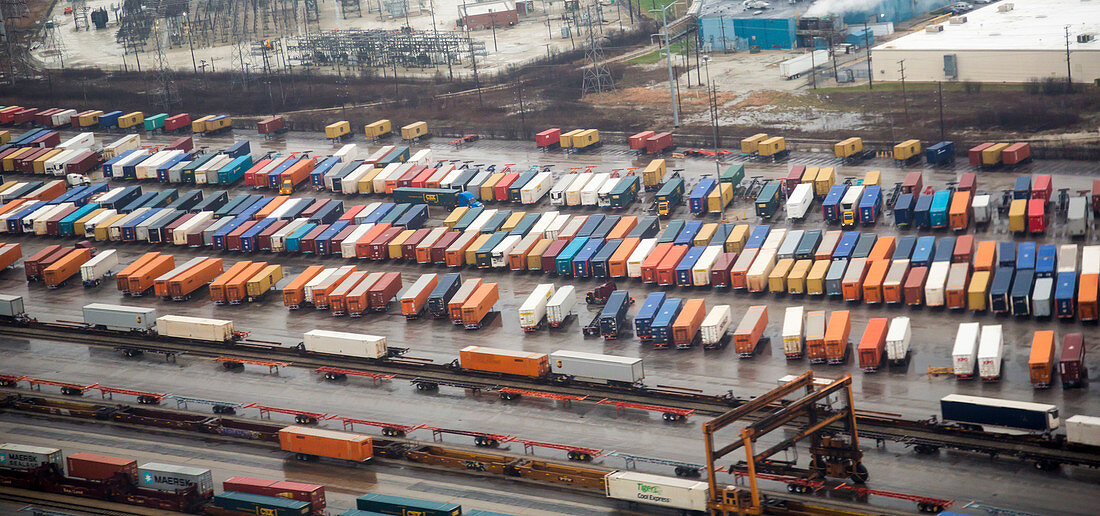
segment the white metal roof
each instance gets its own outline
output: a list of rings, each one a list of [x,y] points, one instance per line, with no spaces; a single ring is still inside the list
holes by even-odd
[[[463,5],[459,5],[459,12],[460,16],[475,16],[489,14],[490,12],[503,13],[501,12],[516,11],[513,2],[506,0],[498,0],[496,1],[490,1],[474,3]]]
[[[1079,0],[1014,0],[993,3],[965,14],[966,23],[944,23],[942,32],[929,33],[923,30],[874,47],[872,51],[881,49],[924,50],[1065,50],[1065,27],[1069,25],[1070,49],[1075,51],[1092,50],[1100,51],[1100,2],[1083,2]],[[1077,43],[1077,34],[1093,34],[1095,39],[1086,43]],[[997,9],[1010,4],[1014,7],[1002,13]]]

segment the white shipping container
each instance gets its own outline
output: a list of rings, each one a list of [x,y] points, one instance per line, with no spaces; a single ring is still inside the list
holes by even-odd
[[[495,209],[486,209],[467,227],[466,231],[473,232],[480,232],[482,228],[487,224],[489,220],[499,211]]]
[[[804,338],[805,334],[804,321],[804,306],[792,306],[785,309],[784,319],[782,329],[782,334],[784,353],[788,360],[801,358],[804,353]]]
[[[692,267],[692,284],[695,286],[704,286],[709,285],[710,279],[710,272],[717,259],[724,250],[722,245],[713,245],[706,248]]]
[[[597,192],[597,207],[611,207],[611,199],[610,197],[611,193],[616,186],[623,178],[621,177],[612,177],[605,181]]]
[[[1100,274],[1100,245],[1091,245],[1089,246],[1084,246],[1082,250],[1081,265],[1081,274]]]
[[[627,276],[633,278],[640,278],[642,274],[641,269],[642,265],[646,258],[652,251],[656,245],[658,240],[657,238],[648,238],[640,241],[638,245],[631,254],[628,259],[627,266]]]
[[[978,341],[980,326],[976,321],[972,323],[961,323],[958,328],[952,353],[953,366],[955,377],[968,378],[972,377],[975,370],[978,350]]]
[[[208,211],[203,211],[195,215],[179,226],[172,232],[173,238],[174,245],[187,245],[187,235],[203,224],[213,219],[214,212]]]
[[[577,303],[577,299],[575,287],[571,285],[566,285],[557,290],[549,300],[546,307],[546,318],[551,327],[556,327],[565,321],[572,313],[573,309]]]
[[[786,202],[787,217],[792,220],[801,220],[805,217],[811,206],[814,199],[813,185],[810,183],[800,183],[794,189]]]
[[[76,115],[78,112],[74,109],[68,109],[52,114],[50,117],[50,121],[54,127],[70,124],[72,116]]]
[[[1068,272],[1077,272],[1077,264],[1078,244],[1064,244],[1059,247],[1057,258],[1057,273]]]
[[[78,149],[91,149],[95,144],[95,137],[93,132],[83,132],[63,142],[56,148],[69,150]]]
[[[769,249],[777,251],[786,236],[787,229],[783,228],[775,228],[773,227],[761,247],[761,249]]]
[[[565,206],[574,206],[581,205],[582,201],[581,196],[582,191],[593,178],[595,174],[591,172],[586,172],[577,175],[565,191]]]
[[[66,150],[51,157],[44,164],[44,173],[48,175],[60,176],[65,174],[67,163],[73,158],[83,153],[87,149],[75,149],[71,150]]]
[[[544,238],[546,231],[554,220],[559,216],[559,212],[555,211],[548,212],[544,212],[531,228],[529,235],[533,234]]]
[[[706,482],[640,473],[632,471],[614,471],[605,477],[606,496],[610,498],[645,504],[655,505],[690,511],[706,511],[709,498],[709,490]]]
[[[781,62],[780,61],[779,66],[781,77],[788,80],[796,78],[812,70],[812,69],[826,65],[830,61],[829,54],[829,50],[815,50]]]
[[[391,163],[383,168],[383,170],[376,175],[372,180],[372,193],[379,194],[385,193],[385,182],[387,178],[395,173],[403,165],[400,163]]]
[[[561,206],[565,205],[566,199],[566,191],[578,176],[577,174],[566,174],[559,179],[550,190],[550,204],[554,206]]]
[[[1081,415],[1075,415],[1065,419],[1067,436],[1067,441],[1071,443],[1100,447],[1100,417]]]
[[[374,202],[365,206],[364,209],[357,213],[354,218],[353,221],[354,224],[364,224],[367,218],[376,210],[381,206],[382,202]]]
[[[570,215],[566,214],[561,214],[556,217],[548,226],[544,232],[544,237],[551,239],[556,239],[558,235],[566,225],[570,219]]]
[[[169,492],[173,492],[194,485],[199,497],[206,498],[213,496],[214,486],[211,471],[207,469],[175,465],[155,463],[145,463],[138,468],[138,476],[141,487]]]
[[[133,150],[138,148],[141,143],[140,135],[136,134],[132,134],[123,137],[107,145],[103,151],[103,159],[110,159],[128,150]]]
[[[934,262],[929,269],[924,289],[925,299],[925,305],[929,307],[935,307],[944,306],[945,302],[945,291],[948,274],[950,270],[950,262]]]
[[[157,318],[157,333],[162,336],[217,342],[226,342],[233,339],[233,321],[183,316],[167,315]]]
[[[526,331],[533,331],[539,329],[547,312],[547,304],[555,292],[555,288],[553,284],[539,284],[535,288],[518,309],[520,326]]]
[[[148,207],[144,207],[136,210],[130,214],[120,219],[108,227],[108,236],[110,241],[121,241],[121,231],[122,227],[131,221],[139,218],[152,209]]]
[[[976,224],[981,224],[988,223],[991,217],[990,206],[990,200],[991,198],[989,194],[981,194],[974,196],[972,203],[973,219]]]
[[[359,153],[358,145],[354,143],[347,144],[340,148],[333,156],[339,158],[341,163],[347,163],[355,160]],[[368,151],[365,145],[363,150],[364,154]]]
[[[81,274],[82,280],[85,286],[99,286],[102,279],[111,275],[118,269],[119,262],[116,250],[110,249],[99,253],[81,266]]]
[[[417,165],[427,165],[431,162],[431,158],[432,154],[430,149],[422,149],[411,156],[408,162]]]
[[[992,381],[999,380],[1001,373],[1001,365],[1003,357],[1003,334],[1001,325],[982,325],[977,356],[980,378],[985,381]]]
[[[101,221],[107,220],[117,215],[117,211],[113,209],[106,209],[85,223],[85,238],[94,238],[94,229]]]
[[[372,359],[387,357],[387,342],[385,337],[372,335],[314,329],[304,334],[303,349],[308,352],[338,355]]]
[[[324,268],[305,285],[304,290],[304,296],[303,298],[306,303],[313,303],[313,290],[322,283],[327,280],[336,273],[337,268]]]
[[[309,222],[307,218],[299,218],[290,222],[285,226],[271,235],[271,252],[284,252],[286,249],[286,240],[289,235],[296,231]]]
[[[575,236],[587,220],[588,216],[581,215],[571,218],[564,228],[562,229],[560,233],[567,235]]]
[[[1071,236],[1082,236],[1086,234],[1087,230],[1087,223],[1086,198],[1078,196],[1070,198],[1068,206],[1067,217],[1067,233]]]
[[[368,224],[362,224],[356,227],[353,231],[341,244],[340,252],[342,257],[346,259],[356,258],[356,244],[374,226],[373,222]]]
[[[584,206],[596,206],[598,201],[598,192],[605,182],[611,179],[609,173],[597,173],[587,182],[580,193],[580,204]]]
[[[712,347],[718,345],[726,336],[732,320],[732,310],[730,305],[718,305],[711,308],[701,324],[700,329],[701,340],[704,347]]]
[[[444,177],[440,182],[440,188],[452,188],[452,186],[459,176],[463,174],[466,169],[460,169],[454,168],[454,164],[445,166],[450,168]]]
[[[346,176],[340,179],[339,183],[341,192],[347,194],[358,194],[358,182],[367,174],[374,169],[374,165],[361,165]],[[330,189],[334,191],[336,182],[334,177]]]
[[[563,350],[552,352],[549,356],[553,374],[580,380],[604,383],[614,383],[628,385],[639,384],[644,380],[643,359]]]
[[[61,472],[64,468],[64,458],[60,449],[10,443],[0,444],[0,463],[5,469],[26,470],[32,470],[46,464],[55,464]]]
[[[493,268],[500,268],[508,265],[508,254],[523,237],[519,235],[510,235],[506,237],[495,247],[490,251],[491,261],[490,266]]]
[[[887,359],[894,363],[901,363],[905,361],[909,350],[911,338],[911,325],[910,318],[906,316],[897,316],[892,319],[889,326],[886,339],[886,347]]]
[[[753,292],[761,292],[767,290],[768,284],[768,277],[776,265],[776,248],[764,248],[758,253],[747,272],[746,277],[748,291]]]
[[[537,174],[520,189],[520,199],[522,204],[535,204],[544,196],[548,193],[552,186],[552,175],[548,172],[542,172]]]

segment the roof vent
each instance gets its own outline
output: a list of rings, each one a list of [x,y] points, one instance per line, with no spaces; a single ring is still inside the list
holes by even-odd
[[[1095,35],[1090,33],[1085,33],[1083,34],[1079,34],[1076,39],[1078,43],[1087,43],[1091,42],[1095,39]]]
[[[997,10],[1002,13],[1008,12],[1013,10],[1014,8],[1014,4],[1012,3],[1001,3],[1003,4],[999,4]]]
[[[929,33],[936,33],[943,32],[945,26],[941,25],[930,25],[925,27],[925,31]]]
[[[954,16],[950,18],[949,19],[949,23],[952,24],[962,24],[967,22],[967,17],[965,16]]]

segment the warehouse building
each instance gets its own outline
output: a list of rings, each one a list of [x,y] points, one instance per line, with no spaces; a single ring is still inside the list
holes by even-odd
[[[1069,71],[1073,82],[1090,83],[1100,78],[1100,2],[1083,2],[1079,0],[1019,0],[991,4],[945,22],[872,48],[873,67],[876,81],[900,81],[903,60],[906,81],[961,81],[1021,83],[1036,79],[1065,78],[1067,74],[1067,26],[1068,31]]]
[[[509,0],[497,0],[459,5],[459,25],[467,27],[471,30],[489,29],[493,26],[502,27],[512,26],[518,23],[518,13],[515,3]]]

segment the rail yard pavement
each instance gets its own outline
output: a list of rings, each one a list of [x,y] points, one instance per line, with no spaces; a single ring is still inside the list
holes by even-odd
[[[211,469],[216,486],[233,476],[288,480],[325,485],[329,514],[336,514],[355,507],[355,498],[369,492],[457,503],[467,510],[477,509],[545,516],[564,514],[613,514],[610,502],[604,498],[529,485],[518,491],[510,484],[464,477],[422,469],[376,463],[354,469],[296,462],[278,450],[163,431],[76,424],[69,422],[7,414],[0,416],[0,435],[5,435],[4,440],[40,446],[61,448],[66,455],[78,451],[136,459],[138,463],[159,462]]]
[[[274,377],[261,368],[246,368],[245,372],[227,373],[210,360],[182,357],[173,365],[151,356],[140,360],[124,360],[112,351],[37,340],[0,343],[0,355],[7,367],[22,374],[146,390],[229,401],[247,402],[402,424],[423,424],[454,429],[494,432],[539,441],[561,443],[701,464],[703,459],[698,416],[683,424],[666,424],[655,414],[630,410],[618,415],[613,408],[577,402],[565,409],[556,402],[527,398],[506,403],[490,392],[475,397],[446,386],[434,394],[421,393],[400,379],[373,387],[364,380],[351,379],[345,383],[330,384],[302,369],[287,368]],[[1100,478],[1100,472],[1074,468],[1053,472],[1037,472],[1029,464],[1012,460],[991,460],[977,455],[941,451],[937,456],[920,456],[896,443],[877,449],[864,440],[865,462],[872,475],[868,488],[965,501],[982,492],[982,503],[1039,513],[1085,514],[1081,503]],[[447,434],[443,440],[449,445],[469,446],[472,438]],[[198,460],[223,451],[220,444],[195,453]],[[597,463],[614,468],[623,466],[621,458],[597,458]],[[565,452],[538,448],[536,455],[561,459]],[[638,469],[669,474],[668,468],[639,463]],[[137,451],[154,451],[156,447],[131,440]],[[378,436],[378,429],[357,425],[356,431]],[[521,444],[505,443],[502,448],[521,454]],[[274,413],[272,419],[291,424],[292,417]],[[760,441],[773,445],[783,434],[775,434]],[[427,440],[429,433],[420,429],[410,437]],[[321,425],[340,430],[341,424],[331,420]],[[875,503],[893,507],[893,501],[876,499]],[[240,414],[254,417],[255,409],[244,409]],[[323,482],[288,473],[297,480]],[[1034,487],[1026,492],[1014,487],[1025,484]],[[204,406],[192,405],[190,410],[206,410]],[[802,456],[809,451],[801,446],[797,453]],[[768,488],[783,488],[765,483]]]

